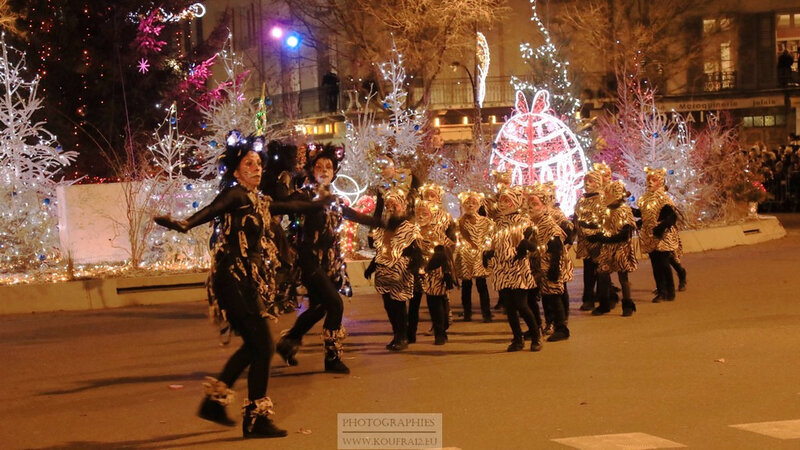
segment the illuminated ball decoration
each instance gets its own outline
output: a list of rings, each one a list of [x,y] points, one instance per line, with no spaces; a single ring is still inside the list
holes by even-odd
[[[571,215],[583,186],[583,175],[587,172],[588,162],[580,145],[573,131],[550,111],[549,92],[540,89],[535,95],[532,107],[530,109],[523,93],[517,90],[516,97],[515,111],[499,131],[494,143],[489,167],[494,170],[512,172],[512,184],[529,185],[539,182],[553,181],[556,186],[556,200],[565,214]]]

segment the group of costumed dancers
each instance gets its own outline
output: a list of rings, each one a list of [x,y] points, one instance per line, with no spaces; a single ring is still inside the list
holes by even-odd
[[[627,275],[638,267],[633,233],[638,231],[640,249],[650,256],[657,288],[654,302],[676,298],[671,265],[679,272],[679,291],[685,287],[685,271],[680,265],[681,247],[677,227],[679,213],[666,191],[664,170],[647,169],[647,191],[638,201],[638,209],[632,209],[626,201],[630,195],[621,181],[612,181],[611,170],[604,164],[596,164],[584,177],[585,190],[571,220],[557,206],[553,183],[512,187],[510,173],[495,171],[493,192],[464,191],[458,194],[462,215],[455,221],[443,206],[444,188],[431,183],[421,184],[408,169],[397,167],[390,153],[378,158],[381,180],[371,191],[377,198],[375,212],[369,216],[353,209],[330,189],[344,155],[344,149],[317,145],[306,146],[303,168],[298,168],[298,147],[231,131],[219,161],[222,177],[216,198],[185,220],[164,216],[154,218],[159,225],[184,233],[198,225],[212,224],[212,263],[208,283],[210,309],[242,338],[243,343],[228,360],[217,378],[208,378],[198,416],[229,427],[236,423],[225,412],[234,395],[231,387],[248,367],[248,397],[244,404],[242,427],[244,438],[283,437],[288,433],[272,422],[273,404],[267,394],[270,362],[276,350],[288,365],[298,365],[296,356],[305,335],[321,320],[325,371],[347,375],[349,369],[342,360],[344,337],[342,295],[352,295],[340,242],[343,220],[353,221],[371,228],[370,243],[376,254],[364,273],[381,296],[394,335],[385,348],[397,352],[416,342],[420,304],[424,293],[430,315],[435,345],[446,345],[452,316],[447,292],[460,287],[464,321],[472,321],[472,285],[477,288],[483,322],[492,322],[492,310],[504,308],[513,337],[507,351],[521,351],[530,338],[530,351],[540,351],[544,335],[551,342],[569,339],[567,283],[573,278],[573,264],[567,252],[575,240],[577,257],[584,261],[584,291],[581,309],[600,316],[614,309],[619,290],[611,283],[611,273],[617,272],[622,293],[622,316],[631,316],[636,309]],[[293,287],[303,285],[309,306],[299,314],[293,326],[274,343],[269,324],[292,300]],[[499,303],[491,308],[487,278],[493,279]]]

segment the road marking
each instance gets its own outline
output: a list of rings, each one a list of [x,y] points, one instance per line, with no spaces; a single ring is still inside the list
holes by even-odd
[[[662,448],[683,448],[685,445],[644,433],[625,433],[621,434],[615,434],[584,436],[567,438],[553,439],[553,441],[572,447],[583,450],[613,450],[617,449],[634,450],[659,449]]]
[[[731,425],[731,427],[764,435],[779,439],[800,439],[800,420],[788,420],[782,421],[765,422],[745,424]]]

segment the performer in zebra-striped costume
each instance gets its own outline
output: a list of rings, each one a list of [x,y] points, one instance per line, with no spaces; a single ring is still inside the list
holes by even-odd
[[[375,273],[375,289],[382,296],[385,309],[393,330],[393,338],[385,347],[391,351],[400,351],[408,348],[408,320],[407,303],[414,294],[414,274],[418,273],[421,262],[421,253],[417,243],[420,237],[419,228],[407,218],[407,194],[404,190],[395,188],[385,192],[385,212],[388,216],[386,229],[378,229],[374,231],[374,243],[376,250],[376,255],[363,275],[368,279]]]
[[[635,304],[632,299],[628,273],[632,272],[638,268],[638,262],[632,234],[636,229],[636,224],[632,210],[624,201],[630,195],[622,181],[616,180],[605,187],[603,197],[607,209],[602,221],[602,234],[593,235],[588,237],[589,241],[600,243],[601,247],[597,269],[599,273],[609,274],[616,272],[622,288],[622,316],[631,316],[636,310]],[[601,315],[610,311],[611,307],[608,300],[611,296],[611,283],[600,282],[597,290],[606,292],[599,296],[602,300],[599,306],[592,311],[592,315]]]
[[[531,351],[541,350],[538,327],[531,311],[527,304],[527,290],[537,286],[527,256],[528,252],[536,250],[535,233],[530,222],[520,211],[523,200],[522,190],[518,187],[512,187],[503,190],[498,197],[496,227],[491,249],[484,253],[483,257],[485,265],[489,266],[492,271],[501,302],[506,309],[508,321],[514,338],[506,351],[518,351],[524,348],[523,335],[519,321],[520,315],[532,333]]]
[[[464,321],[471,321],[472,311],[472,285],[474,280],[479,295],[481,311],[484,322],[492,322],[492,317],[490,301],[486,278],[490,272],[482,265],[482,254],[491,247],[492,238],[494,233],[494,221],[478,213],[484,202],[484,194],[472,191],[466,191],[459,194],[462,215],[456,222],[456,233],[457,241],[455,253],[456,272],[461,281],[461,298],[464,315]]]

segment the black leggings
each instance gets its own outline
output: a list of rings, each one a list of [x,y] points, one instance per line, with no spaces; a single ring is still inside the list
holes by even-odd
[[[309,301],[309,308],[298,316],[294,325],[286,336],[296,339],[300,339],[318,322],[325,317],[323,328],[334,331],[341,328],[343,312],[343,302],[338,290],[334,284],[321,268],[317,267],[307,275],[308,271],[303,272],[302,281],[308,293]]]
[[[407,307],[407,333],[410,341],[414,341],[416,336],[419,319],[419,310],[423,293],[421,289],[415,289],[412,297],[409,301]]]
[[[521,340],[523,335],[519,321],[520,315],[531,331],[534,340],[539,340],[539,329],[531,311],[527,303],[527,298],[528,290],[522,289],[501,289],[499,292],[499,297],[506,309],[507,317],[515,340]]]
[[[489,294],[486,279],[485,277],[475,277],[475,283],[479,297],[482,316],[485,318],[491,317],[491,309]],[[461,299],[464,317],[467,319],[471,318],[472,310],[472,279],[463,279],[461,287]]]
[[[597,300],[594,294],[595,287],[597,280],[597,269],[598,265],[590,258],[585,258],[583,261],[583,281],[584,287],[582,299],[582,303],[593,303]]]
[[[539,286],[528,290],[527,291],[527,304],[533,315],[537,328],[542,328],[542,320],[539,306],[539,302],[541,299],[540,290]],[[548,311],[545,311],[545,320],[549,322]]]
[[[444,336],[447,323],[447,318],[446,305],[447,297],[444,295],[426,295],[428,308],[430,313],[435,336]]]
[[[395,340],[406,340],[408,331],[407,328],[408,321],[407,306],[405,301],[393,300],[389,294],[382,294],[384,306],[394,334]]]
[[[662,298],[671,299],[675,298],[675,291],[674,280],[671,267],[670,266],[670,252],[662,251],[654,251],[649,254],[650,258],[654,277],[658,293]]]
[[[230,388],[247,367],[250,367],[248,374],[248,398],[252,401],[265,397],[268,385],[270,364],[274,351],[274,344],[267,319],[254,315],[249,315],[242,317],[227,317],[233,329],[239,333],[243,340],[243,344],[228,360],[218,378]]]
[[[562,331],[568,335],[569,333],[566,324],[566,317],[563,306],[562,298],[561,294],[542,294],[542,300],[543,306],[550,311],[551,316],[555,331]]]

